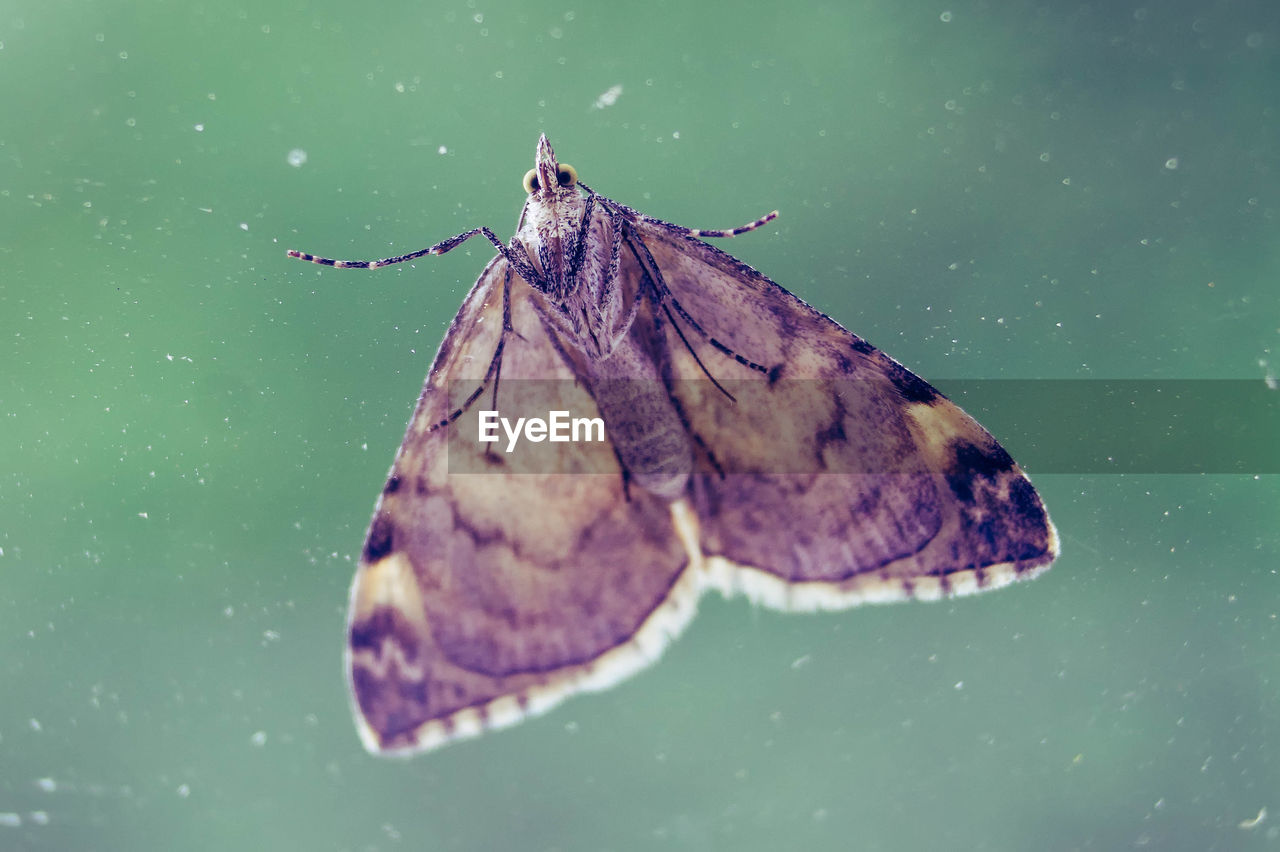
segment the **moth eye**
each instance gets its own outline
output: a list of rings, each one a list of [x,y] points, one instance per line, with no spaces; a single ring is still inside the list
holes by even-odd
[[[578,177],[575,169],[570,165],[562,164],[558,166],[557,181],[561,187],[571,187],[576,184]]]
[[[539,188],[537,177],[536,169],[530,169],[525,175],[523,179],[523,187],[526,193],[532,193]]]

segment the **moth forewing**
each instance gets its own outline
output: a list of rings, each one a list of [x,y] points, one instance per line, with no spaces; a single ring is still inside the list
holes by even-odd
[[[289,252],[328,265],[374,267],[448,250],[481,233],[498,251],[468,295],[441,345],[372,520],[351,593],[347,666],[360,735],[369,751],[400,754],[422,751],[542,712],[574,692],[605,687],[654,660],[693,615],[700,592],[711,588],[784,609],[844,608],[862,602],[934,597],[987,589],[1042,571],[1058,553],[1057,535],[1029,481],[990,435],[925,382],[751,268],[698,238],[742,234],[771,220],[776,212],[732,231],[698,231],[653,219],[590,190],[556,157],[545,137],[540,138],[517,233],[507,245],[480,227],[399,259],[342,262]],[[538,441],[537,451],[518,456],[479,438],[484,417],[539,408],[600,419],[605,441]]]

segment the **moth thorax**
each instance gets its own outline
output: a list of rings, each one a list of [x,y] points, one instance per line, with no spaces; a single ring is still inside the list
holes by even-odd
[[[569,296],[576,287],[575,263],[579,261],[579,218],[572,215],[573,204],[551,203],[529,204],[526,220],[518,235],[525,248],[530,262],[538,278],[528,283],[559,302]]]

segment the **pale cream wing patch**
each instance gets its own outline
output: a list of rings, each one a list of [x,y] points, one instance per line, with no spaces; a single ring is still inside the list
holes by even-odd
[[[702,364],[737,400],[713,386],[668,321],[665,336],[672,391],[712,462],[692,483],[691,498],[712,583],[724,593],[742,593],[761,603],[784,609],[844,608],[861,602],[935,597],[997,587],[1044,570],[1058,553],[1057,535],[1035,490],[1010,457],[980,425],[917,376],[740,261],[669,226],[642,219],[636,226],[672,295],[714,343],[684,329]]]
[[[493,354],[503,339],[498,406],[534,388],[545,398],[547,382],[554,380],[558,404],[583,416],[595,412],[590,395],[577,385],[542,323],[532,300],[542,297],[495,259],[473,288],[444,340],[376,510],[351,592],[347,661],[358,726],[368,750],[411,754],[546,710],[573,692],[606,687],[653,660],[694,613],[701,566],[695,539],[682,540],[667,504],[634,488],[629,498],[608,444],[559,443],[557,469],[598,471],[584,474],[513,473],[503,452],[475,441],[475,409],[491,406]],[[470,400],[471,406],[447,428],[434,428]],[[504,336],[504,293],[508,294],[510,329]],[[489,385],[478,398],[474,391],[489,376]]]

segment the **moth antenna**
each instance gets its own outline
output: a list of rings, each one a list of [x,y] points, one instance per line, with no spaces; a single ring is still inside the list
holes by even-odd
[[[691,236],[713,238],[729,238],[758,229],[779,216],[779,212],[775,210],[743,226],[731,229],[714,230],[685,228],[677,225],[670,226],[683,230]]]
[[[355,260],[340,260],[322,257],[291,249],[287,251],[287,256],[293,258],[337,268],[352,268],[375,269],[416,259],[428,255],[441,255],[449,251],[477,234],[483,234],[510,263],[507,248],[489,228],[482,226],[451,237],[427,248],[404,255],[369,261]]]
[[[610,203],[631,217],[673,232],[696,237],[721,238],[732,237],[758,229],[779,216],[779,211],[775,210],[745,225],[730,229],[698,229],[676,224],[647,215],[625,205],[609,199]],[[587,187],[579,181],[580,186]]]

